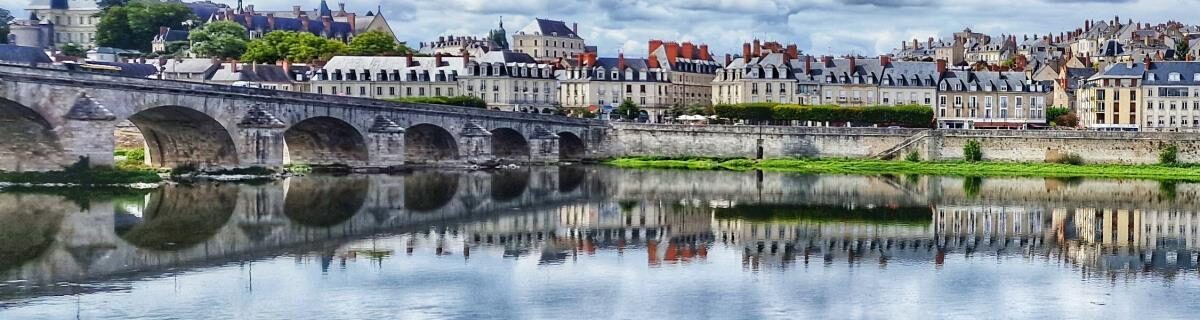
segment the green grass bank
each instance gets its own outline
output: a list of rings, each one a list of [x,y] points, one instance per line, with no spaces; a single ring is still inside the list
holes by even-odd
[[[697,170],[757,170],[808,173],[851,174],[910,174],[979,177],[1080,177],[1103,178],[1128,178],[1200,182],[1200,165],[1141,165],[1085,164],[1080,165],[1045,163],[985,162],[966,162],[962,161],[934,162],[894,161],[860,159],[768,159],[764,160],[695,158],[679,159],[656,157],[629,157],[606,161],[610,165],[626,168],[690,169]]]

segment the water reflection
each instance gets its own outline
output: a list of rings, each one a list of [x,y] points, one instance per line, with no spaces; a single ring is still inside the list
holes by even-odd
[[[841,271],[841,266],[878,266],[884,274],[889,266],[929,266],[928,272],[990,258],[1005,266],[1060,266],[1087,278],[1150,277],[1176,280],[1197,270],[1200,223],[1200,185],[1134,180],[799,175],[751,172],[635,171],[598,167],[534,168],[489,172],[419,172],[407,175],[308,176],[259,185],[225,184],[169,185],[149,193],[90,199],[83,206],[63,195],[0,193],[0,282],[19,281],[0,288],[0,296],[35,297],[53,292],[44,286],[62,282],[108,284],[115,281],[141,281],[175,270],[212,272],[229,263],[278,262],[281,254],[300,263],[319,263],[321,272],[353,269],[356,260],[381,265],[428,254],[453,261],[532,260],[546,268],[584,268],[597,256],[637,257],[621,261],[620,269],[630,272],[670,268],[704,270],[732,262],[739,272],[808,272],[813,265]],[[452,264],[436,259],[434,265],[410,272],[432,272]]]

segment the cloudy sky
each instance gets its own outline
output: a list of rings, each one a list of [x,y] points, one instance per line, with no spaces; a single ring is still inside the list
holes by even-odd
[[[613,55],[622,50],[633,56],[645,56],[646,40],[653,38],[708,43],[716,56],[740,52],[741,43],[755,38],[798,44],[803,51],[816,54],[857,54],[872,55],[888,52],[904,39],[944,36],[967,27],[990,34],[1028,34],[1064,31],[1082,26],[1083,19],[1111,19],[1115,16],[1147,22],[1173,20],[1200,25],[1200,18],[1185,16],[1200,4],[1200,0],[816,0],[358,0],[328,0],[334,9],[339,1],[346,1],[348,9],[362,13],[381,7],[400,40],[414,44],[444,35],[484,35],[503,16],[510,35],[537,17],[579,23],[580,32],[589,45],[598,45],[602,55]],[[257,7],[287,10],[294,4],[315,9],[320,0],[247,0]],[[0,0],[0,5],[13,11],[15,16],[23,17],[27,0]],[[216,0],[232,4],[237,0]]]

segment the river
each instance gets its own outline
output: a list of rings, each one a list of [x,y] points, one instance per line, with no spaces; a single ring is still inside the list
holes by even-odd
[[[174,184],[147,191],[12,189],[0,190],[0,319],[105,319],[624,318],[1078,318],[1187,318],[1200,311],[1200,255],[1200,184],[1136,180],[819,175],[720,171],[633,170],[598,166],[524,167],[496,172],[423,171],[402,175],[315,175],[255,184],[213,183]]]

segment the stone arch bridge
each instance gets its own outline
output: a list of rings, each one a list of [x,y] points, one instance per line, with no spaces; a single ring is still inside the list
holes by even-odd
[[[277,167],[290,163],[318,165],[342,164],[357,167],[383,167],[409,164],[452,165],[498,160],[509,162],[542,163],[598,158],[598,146],[608,131],[606,123],[594,120],[438,105],[406,104],[378,100],[173,81],[135,78],[22,66],[0,65],[0,136],[0,171],[40,171],[57,170],[86,158],[92,165],[112,165],[116,125],[128,119],[141,131],[147,145],[147,156],[152,165],[163,167],[194,165],[200,168]]]

